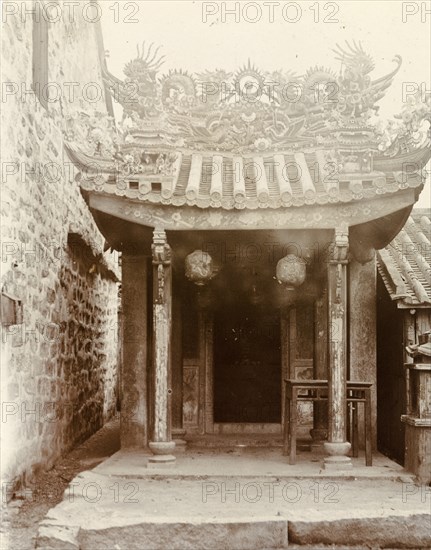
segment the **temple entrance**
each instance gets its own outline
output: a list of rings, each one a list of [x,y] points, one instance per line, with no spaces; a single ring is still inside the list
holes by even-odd
[[[324,305],[327,301],[325,264],[316,257],[319,241],[323,250],[329,237],[321,232],[309,232],[302,236],[292,230],[286,234],[256,231],[251,233],[205,235],[201,237],[212,252],[217,274],[204,284],[200,285],[185,279],[182,267],[188,250],[198,249],[200,242],[184,244],[179,238],[177,248],[184,251],[178,263],[173,295],[181,301],[181,355],[175,352],[173,356],[174,363],[182,354],[182,421],[188,437],[207,435],[257,435],[280,437],[283,429],[284,379],[312,380],[314,376],[314,360],[316,355],[316,368],[322,366],[319,372],[322,379],[326,379],[327,311],[322,305],[315,315],[316,301]],[[277,280],[276,274],[279,261],[296,246],[309,260],[306,280],[297,288],[288,288]],[[311,403],[301,403],[299,407],[298,437],[309,438],[313,423],[313,408]],[[230,248],[225,251],[226,241]]]
[[[214,315],[214,362],[213,366],[214,386],[214,423],[281,423],[281,362],[280,317],[276,310],[250,305],[246,307],[235,304],[221,309]]]

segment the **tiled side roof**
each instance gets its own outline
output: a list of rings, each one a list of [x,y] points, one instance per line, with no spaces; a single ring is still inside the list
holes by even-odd
[[[431,210],[413,210],[405,226],[397,236],[388,246],[377,253],[379,272],[392,299],[401,301],[402,305],[409,306],[431,306]]]

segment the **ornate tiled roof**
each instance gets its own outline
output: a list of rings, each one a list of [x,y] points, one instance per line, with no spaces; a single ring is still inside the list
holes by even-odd
[[[332,161],[328,161],[328,152],[322,150],[249,157],[176,153],[168,174],[159,172],[130,175],[104,177],[88,174],[80,180],[83,190],[101,192],[154,204],[179,206],[186,205],[205,208],[242,209],[293,207],[316,204],[345,203],[364,199],[368,200],[387,194],[392,194],[404,189],[422,187],[422,177],[419,170],[409,173],[390,170],[371,170],[363,172],[331,172]],[[164,160],[165,167],[169,161]]]
[[[81,172],[80,185],[87,192],[127,198],[140,203],[173,207],[184,206],[230,210],[295,207],[370,200],[411,188],[421,190],[424,179],[422,169],[430,158],[430,135],[422,125],[424,120],[431,120],[430,97],[417,96],[404,105],[399,124],[393,123],[385,127],[376,124],[377,105],[399,70],[402,59],[396,55],[394,71],[374,80],[370,77],[375,64],[361,45],[355,44],[334,50],[341,64],[339,75],[327,68],[316,66],[299,77],[288,71],[264,72],[249,62],[232,74],[219,69],[199,74],[178,70],[159,77],[158,72],[163,61],[153,47],[138,49],[138,56],[125,66],[123,82],[105,70],[105,81],[113,96],[123,106],[123,120],[116,125],[102,117],[74,114],[66,130],[66,146],[70,156]]]
[[[431,210],[414,210],[404,227],[394,240],[385,248],[377,252],[378,264],[378,270],[392,299],[399,301],[400,307],[431,307]]]

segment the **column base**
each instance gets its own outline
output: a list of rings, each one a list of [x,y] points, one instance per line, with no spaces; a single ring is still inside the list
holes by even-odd
[[[340,471],[349,470],[353,468],[353,466],[350,457],[344,456],[329,456],[324,458],[323,467],[324,470],[335,471]]]
[[[352,463],[350,457],[346,456],[350,451],[351,445],[349,442],[324,442],[323,448],[329,456],[325,456],[323,467],[326,470],[334,470],[338,471],[343,470],[348,470],[352,468]]]
[[[175,442],[173,441],[156,441],[154,442],[149,442],[149,447],[153,454],[159,456],[172,454],[175,448]]]
[[[172,428],[171,433],[174,440],[178,438],[180,439],[184,437],[186,433],[186,430],[183,428]]]
[[[176,460],[175,456],[166,454],[165,455],[153,456],[148,458],[147,468],[150,469],[173,468],[176,464]]]
[[[324,449],[326,453],[330,456],[347,456],[351,448],[351,444],[347,441],[343,442],[334,442],[324,441]]]

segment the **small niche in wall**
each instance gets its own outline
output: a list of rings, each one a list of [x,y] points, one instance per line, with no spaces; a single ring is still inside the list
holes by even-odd
[[[1,294],[1,324],[4,326],[17,325],[23,323],[23,305],[21,300],[2,291]]]

